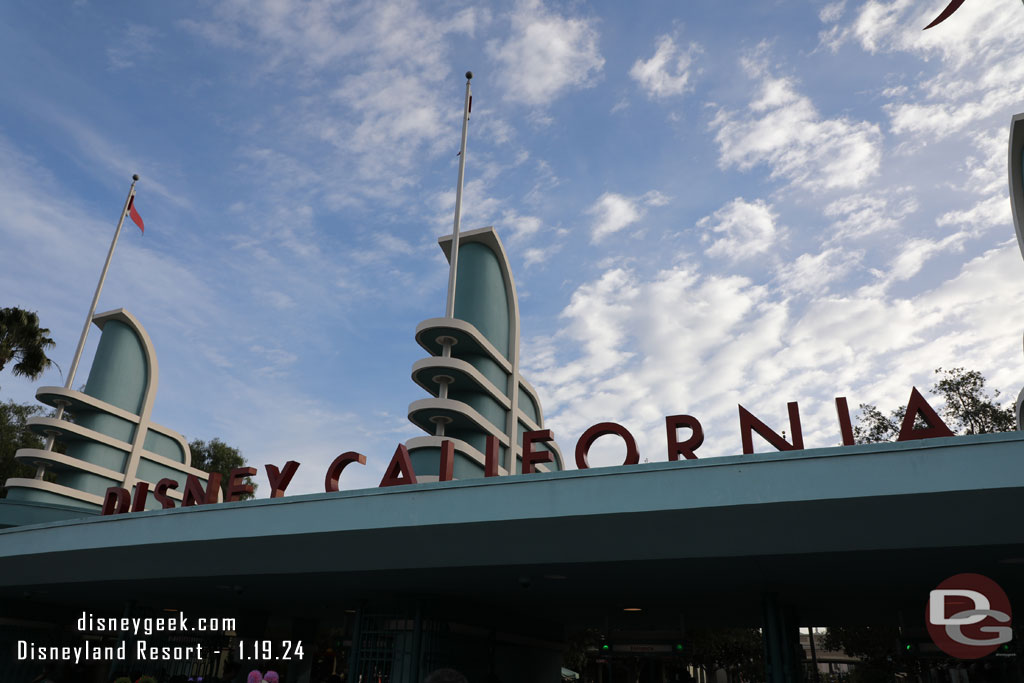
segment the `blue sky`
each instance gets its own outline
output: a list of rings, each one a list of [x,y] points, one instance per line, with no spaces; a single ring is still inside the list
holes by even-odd
[[[620,421],[636,435],[643,460],[665,460],[664,415],[688,413],[701,419],[707,437],[700,455],[739,453],[738,402],[778,430],[786,427],[786,401],[799,401],[807,448],[839,443],[833,396],[889,409],[907,401],[911,386],[931,387],[936,366],[978,368],[1008,400],[1024,386],[1024,265],[1014,236],[1006,184],[1006,143],[1010,116],[1024,109],[1024,7],[1016,0],[971,0],[941,26],[921,32],[946,4],[944,0],[556,2],[228,1],[190,3],[4,3],[0,8],[0,303],[36,310],[58,344],[51,356],[67,369],[132,172],[141,174],[137,202],[147,233],[126,225],[98,310],[126,307],[148,328],[160,361],[160,386],[153,419],[192,438],[223,438],[256,465],[302,461],[289,493],[320,491],[327,463],[346,449],[366,453],[369,465],[342,477],[343,488],[375,487],[397,443],[419,434],[406,418],[407,404],[423,397],[408,371],[424,353],[412,338],[417,322],[443,314],[447,271],[436,237],[451,231],[465,70],[475,71],[462,229],[495,225],[509,252],[520,297],[524,374],[540,391],[547,421],[569,461],[578,436],[593,422]],[[55,369],[35,384],[3,373],[0,396],[29,402],[37,386],[64,383]],[[596,466],[621,460],[621,445],[603,444],[590,459]]]

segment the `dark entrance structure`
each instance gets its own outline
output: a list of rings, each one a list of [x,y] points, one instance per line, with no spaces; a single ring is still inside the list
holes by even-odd
[[[1024,487],[1024,434],[1015,432],[831,449],[820,449],[349,491],[71,520],[0,531],[0,608],[8,621],[66,621],[84,610],[102,614],[126,609],[185,610],[197,616],[226,615],[238,619],[237,637],[315,642],[322,626],[348,619],[347,671],[394,682],[413,681],[430,665],[452,663],[509,683],[558,679],[566,635],[588,627],[630,625],[618,631],[673,644],[693,625],[745,625],[764,628],[768,681],[799,681],[797,627],[848,621],[899,620],[921,627],[927,592],[950,575],[971,570],[999,582],[1016,605],[1024,592],[1024,526],[1020,524]],[[289,682],[307,680],[317,653],[307,651],[304,659],[281,663]]]

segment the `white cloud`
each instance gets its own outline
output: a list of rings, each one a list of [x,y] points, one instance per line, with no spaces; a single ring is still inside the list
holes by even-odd
[[[475,128],[474,132],[493,145],[501,145],[511,142],[515,136],[515,129],[508,121],[497,115],[497,109],[484,109],[478,106],[473,113]],[[519,154],[529,154],[523,150]]]
[[[940,4],[925,5],[908,0],[869,0],[861,8],[852,28],[851,37],[869,52],[903,50],[938,56],[955,68],[979,60],[987,62],[1006,49],[1020,44],[1024,29],[1020,22],[1011,20],[1019,9],[1006,2],[966,3],[941,25],[922,31],[939,14]]]
[[[264,3],[227,0],[214,6],[211,20],[181,22],[187,31],[222,48],[255,55],[255,73],[249,76],[258,83],[284,78],[299,93],[289,99],[288,106],[255,113],[248,125],[256,130],[275,129],[280,133],[262,142],[280,156],[301,159],[314,180],[306,191],[319,191],[332,209],[355,206],[367,198],[375,202],[402,202],[401,190],[418,182],[418,168],[424,158],[435,157],[457,147],[460,112],[449,104],[448,94],[458,97],[458,88],[447,90],[442,86],[452,80],[448,56],[451,36],[472,35],[490,20],[488,11],[469,8],[432,16],[412,0],[345,2],[282,0]],[[495,123],[491,131],[499,137],[512,135]]]
[[[489,183],[482,179],[475,179],[464,184],[462,202],[461,229],[466,230],[493,225],[497,227],[496,220],[504,210],[505,201],[490,194]],[[450,233],[452,229],[456,192],[453,188],[437,194],[433,200],[438,210],[435,220],[438,229]]]
[[[933,368],[967,363],[989,377],[993,387],[1015,395],[1021,382],[1019,332],[1024,326],[1024,311],[1012,303],[1024,296],[1024,278],[1020,278],[1020,254],[1015,244],[1008,244],[965,263],[957,276],[912,298],[885,299],[860,292],[846,294],[817,293],[802,307],[782,293],[755,285],[746,278],[703,275],[687,264],[650,275],[617,267],[578,287],[562,315],[565,326],[553,337],[529,340],[523,355],[546,408],[547,419],[564,452],[587,426],[606,419],[620,422],[636,435],[643,458],[665,460],[664,415],[692,413],[702,421],[707,439],[700,456],[740,452],[736,404],[741,403],[777,430],[786,428],[785,402],[799,400],[807,448],[835,445],[840,441],[832,397],[846,395],[851,405],[873,403],[886,409],[904,404],[913,384],[924,390],[934,381]],[[832,250],[811,258],[827,264],[843,262]]]
[[[839,20],[841,17],[845,8],[845,0],[838,0],[824,6],[819,12],[819,19],[824,23],[833,23]]]
[[[1012,221],[1010,204],[1007,196],[994,195],[975,204],[969,209],[946,212],[935,221],[940,226],[952,225],[971,226],[980,229],[1006,226]]]
[[[647,61],[637,59],[630,71],[630,77],[637,81],[650,98],[662,98],[675,95],[681,95],[689,89],[693,57],[701,51],[698,45],[692,44],[685,50],[680,49],[670,35],[664,35],[657,39],[655,54]]]
[[[894,103],[886,106],[886,110],[890,115],[892,132],[897,135],[910,134],[927,138],[929,142],[937,140],[962,130],[975,123],[990,116],[992,112],[1007,108],[1020,100],[1011,89],[998,88],[980,94],[980,98],[969,102],[962,99],[950,99],[944,102],[922,103]]]
[[[799,93],[792,79],[770,75],[765,64],[762,50],[743,61],[749,76],[759,81],[755,96],[744,113],[720,110],[709,125],[720,148],[719,164],[723,169],[734,165],[744,171],[760,164],[768,164],[773,178],[782,178],[797,186],[811,191],[860,187],[877,174],[881,162],[882,136],[877,124],[845,118],[823,118],[809,98]]]
[[[656,207],[668,204],[669,198],[658,191],[651,191],[640,197],[630,197],[615,193],[607,192],[600,196],[586,212],[596,218],[591,228],[591,237],[593,242],[599,242],[609,235],[617,232],[639,221],[646,213],[646,207],[652,206]]]
[[[345,78],[341,87],[334,92],[334,97],[359,115],[357,125],[318,131],[322,138],[360,158],[360,174],[368,180],[387,176],[396,166],[403,171],[412,168],[422,153],[423,148],[440,139],[446,130],[435,84],[423,75],[404,73],[396,69],[367,72]],[[390,188],[396,189],[413,181],[406,176],[394,176]],[[306,124],[315,127],[315,119]],[[312,127],[309,132],[318,133]]]
[[[596,220],[592,227],[592,240],[597,241],[634,223],[642,217],[643,213],[636,201],[621,195],[613,193],[604,193],[588,210],[589,214],[596,216]]]
[[[123,188],[127,193],[127,182],[133,172],[139,172],[142,178],[138,187],[140,195],[155,193],[177,207],[190,207],[190,202],[182,190],[169,182],[167,176],[171,175],[163,164],[143,155],[129,144],[109,137],[80,117],[76,117],[63,110],[47,105],[31,106],[32,114],[44,120],[58,132],[67,136],[70,142],[69,147],[79,151],[86,161],[90,171],[100,170],[114,179],[119,192]]]
[[[892,98],[901,97],[907,94],[909,88],[905,84],[884,89],[882,92],[883,97]]]
[[[651,190],[643,195],[641,199],[645,205],[658,207],[667,205],[671,201],[670,197],[656,190]]]
[[[893,233],[895,246],[878,273],[877,292],[917,275],[931,258],[945,252],[965,250],[971,241],[1011,225],[1005,171],[1006,122],[1020,100],[1016,95],[1024,90],[1024,61],[1019,59],[1020,46],[1024,41],[1024,23],[1011,19],[1021,11],[1007,2],[967,2],[942,24],[926,31],[922,30],[938,13],[942,6],[915,3],[908,0],[870,0],[861,4],[842,37],[872,54],[888,53],[917,61],[921,71],[879,91],[889,101],[881,107],[888,117],[892,136],[899,142],[893,157],[912,160],[922,179],[914,188],[895,194],[890,190],[867,192],[836,201],[825,212],[838,219],[834,226],[838,235],[852,237],[877,232]],[[929,186],[928,177],[932,168],[948,169]],[[932,215],[923,216],[920,204],[937,206]],[[931,225],[952,230],[935,231]]]
[[[856,18],[837,43],[852,40],[869,53],[904,52],[938,65],[927,70],[911,91],[904,86],[886,89],[885,96],[902,98],[886,106],[894,133],[913,136],[923,143],[930,143],[976,125],[997,113],[1005,113],[1019,101],[1016,95],[1024,88],[1024,62],[1018,58],[1020,46],[1024,41],[1024,22],[1016,20],[1020,9],[1007,2],[966,2],[942,24],[927,30],[921,30],[938,15],[940,7],[903,0],[870,0],[861,7]]]
[[[559,252],[562,248],[562,244],[551,244],[543,247],[526,249],[523,253],[523,261],[525,266],[529,267],[543,263],[553,255]]]
[[[489,41],[487,51],[501,66],[500,78],[505,90],[505,99],[542,107],[568,90],[589,87],[603,68],[604,60],[598,49],[598,33],[592,20],[577,17],[567,18],[550,13],[540,0],[522,0],[511,15],[512,34],[505,42]]]
[[[776,270],[776,280],[782,290],[797,293],[819,295],[828,293],[830,283],[835,282],[855,268],[861,261],[864,255],[862,251],[849,251],[833,246],[816,254],[806,253],[802,254],[792,261],[779,265]]]
[[[777,225],[778,215],[769,204],[759,199],[751,203],[739,197],[718,210],[711,216],[706,216],[697,222],[697,227],[705,231],[702,242],[714,241],[704,252],[709,256],[714,257],[727,258],[733,261],[748,259],[756,255],[779,249],[781,240],[785,231]]]
[[[959,249],[962,245],[965,235],[961,233],[956,233],[940,240],[922,239],[912,239],[904,243],[890,264],[889,278],[893,281],[905,280],[917,274],[928,259],[946,249]]]
[[[892,3],[870,0],[862,6],[853,26],[852,33],[867,51],[874,52],[879,49],[879,43],[886,37],[902,27],[900,23],[901,15],[912,4],[912,0],[898,0]]]
[[[119,70],[135,66],[137,60],[142,59],[152,54],[156,51],[154,44],[157,34],[155,28],[137,24],[129,24],[126,29],[116,36],[114,44],[107,48],[107,56],[110,69]]]
[[[515,210],[506,210],[502,217],[501,224],[503,228],[507,229],[513,239],[519,239],[532,236],[541,230],[543,224],[540,218],[535,216],[523,215],[519,215]]]
[[[367,67],[375,70],[403,63],[407,70],[436,70],[441,77],[449,71],[444,60],[444,37],[450,33],[472,35],[479,24],[484,24],[490,19],[487,11],[468,8],[440,19],[432,19],[412,0],[365,0],[361,2],[339,3],[328,0],[309,2],[294,0],[254,3],[243,0],[225,0],[214,5],[214,19],[206,21],[186,20],[179,22],[184,29],[219,46],[235,49],[252,49],[265,57],[264,70],[275,71],[297,66],[314,71],[355,58],[364,60]]]
[[[971,136],[977,150],[976,154],[968,155],[965,160],[966,182],[961,183],[959,175],[956,180],[956,186],[983,195],[998,195],[1006,197],[1007,182],[1006,153],[1007,137],[1006,130],[1001,126],[989,128]]]
[[[919,203],[913,195],[910,187],[895,187],[869,193],[863,193],[845,196],[828,203],[823,210],[824,215],[835,219],[831,227],[828,243],[841,243],[848,240],[859,239],[881,232],[896,234],[901,230],[904,218],[913,214],[919,210]]]

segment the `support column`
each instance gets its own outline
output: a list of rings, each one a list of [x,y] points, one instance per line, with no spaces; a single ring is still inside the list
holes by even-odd
[[[411,663],[411,681],[414,683],[421,680],[422,644],[423,617],[422,610],[422,601],[418,599],[416,602],[414,624],[413,643]]]
[[[802,667],[802,651],[799,641],[798,621],[794,610],[781,604],[777,594],[765,593],[762,600],[763,616],[762,628],[765,653],[765,683],[799,683],[803,682]]]
[[[365,609],[363,605],[360,605],[355,616],[355,624],[353,629],[352,644],[349,654],[349,668],[347,681],[359,681],[358,667],[360,655],[361,634]]]

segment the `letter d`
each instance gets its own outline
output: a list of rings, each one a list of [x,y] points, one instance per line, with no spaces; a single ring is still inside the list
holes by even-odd
[[[963,597],[971,599],[974,604],[973,610],[990,610],[990,602],[986,596],[976,591],[965,589],[935,589],[930,592],[929,603],[929,621],[934,625],[957,625],[961,626],[978,623],[986,619],[985,615],[975,613],[967,617],[959,618],[952,616],[948,618],[945,616],[946,602],[946,597]],[[958,613],[964,610],[957,610]]]
[[[17,643],[17,659],[20,661],[27,659],[28,653],[28,645],[26,641],[20,640]]]
[[[77,629],[79,632],[83,632],[87,630],[87,612],[83,611],[82,616],[78,619],[77,624]]]

